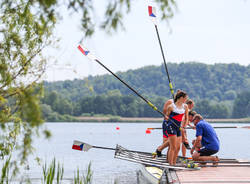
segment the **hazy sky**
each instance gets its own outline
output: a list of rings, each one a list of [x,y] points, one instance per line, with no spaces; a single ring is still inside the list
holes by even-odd
[[[178,9],[172,19],[168,23],[158,20],[158,27],[167,62],[186,62],[195,61],[208,64],[221,63],[238,63],[242,65],[250,65],[250,2],[247,0],[177,0]],[[93,37],[83,41],[83,45],[98,57],[100,61],[114,72],[137,68],[149,65],[160,65],[163,61],[160,50],[154,26],[148,16],[147,7],[149,3],[144,0],[138,0],[132,3],[132,12],[124,18],[124,23],[126,31],[119,30],[111,36],[99,31],[94,34]],[[82,34],[79,30],[79,19],[76,15],[67,18],[57,27],[56,32],[57,36],[61,37],[60,47],[57,51],[51,50],[47,53],[52,55],[57,59],[57,63],[53,65],[54,60],[51,58],[50,65],[45,80],[52,81],[79,78],[83,78],[89,75],[97,75],[107,73],[101,66],[89,60],[79,52],[77,48],[79,40],[82,38]],[[101,12],[103,5],[103,1],[97,3],[97,8],[96,19],[102,16]]]

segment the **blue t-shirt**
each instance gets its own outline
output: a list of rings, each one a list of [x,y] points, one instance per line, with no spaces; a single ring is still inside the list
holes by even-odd
[[[214,129],[209,123],[204,120],[200,120],[196,126],[196,137],[201,136],[202,136],[202,138],[201,142],[202,146],[206,148],[207,149],[217,151],[219,150],[219,140],[216,133]]]

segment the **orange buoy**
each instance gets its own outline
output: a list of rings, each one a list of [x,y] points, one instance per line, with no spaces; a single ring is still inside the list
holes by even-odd
[[[117,125],[116,130],[120,130],[120,126],[119,128]]]
[[[151,132],[151,130],[150,129],[146,129],[146,134],[150,134]]]

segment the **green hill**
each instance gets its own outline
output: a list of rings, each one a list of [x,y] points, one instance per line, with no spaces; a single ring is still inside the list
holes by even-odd
[[[72,81],[44,82],[45,90],[45,97],[41,100],[43,112],[46,120],[51,121],[75,121],[71,116],[92,115],[109,115],[127,117],[159,117],[160,115],[149,107],[146,103],[139,98],[128,88],[112,75],[107,74],[98,76],[90,76],[82,80],[76,79]],[[250,117],[250,65],[246,66],[242,66],[238,64],[220,64],[208,65],[194,62],[192,63],[182,63],[180,64],[168,63],[169,72],[176,91],[176,89],[181,89],[187,92],[190,98],[194,99],[195,103],[195,110],[200,113],[206,118],[239,118]],[[171,97],[164,66],[148,66],[134,70],[129,70],[125,72],[119,72],[116,74],[132,87],[149,100],[161,110],[166,100]]]
[[[244,90],[250,89],[250,65],[244,66],[237,64],[222,64],[206,65],[206,64],[191,62],[193,63],[182,63],[180,64],[168,63],[169,73],[175,89],[181,89],[187,92],[192,99],[206,99],[219,101],[234,100],[237,94],[238,93]],[[45,82],[45,89],[49,91],[56,91],[66,98],[74,102],[75,102],[85,96],[99,95],[104,94],[111,90],[119,90],[125,96],[133,93],[119,81],[111,75],[107,74],[106,75],[94,76],[90,76],[82,80],[76,79],[72,81],[49,82]],[[125,72],[118,72],[117,75],[130,85],[141,93],[147,96],[153,96],[170,97],[170,93],[168,85],[168,82],[164,66],[148,66],[134,70],[129,70]]]

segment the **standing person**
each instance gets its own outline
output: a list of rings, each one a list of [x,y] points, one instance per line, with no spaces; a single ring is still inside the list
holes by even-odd
[[[193,100],[192,99],[188,99],[186,102],[187,105],[189,110],[192,110],[193,109],[195,104]]]
[[[167,128],[166,130],[167,124],[167,118],[169,117],[165,117],[162,124],[163,136],[163,143],[159,146],[158,147],[154,153],[153,152],[153,157],[156,157],[156,155],[159,157],[163,156],[162,155],[162,150],[169,146],[168,137]],[[175,102],[174,101],[173,99],[168,99],[165,103],[163,107],[163,113],[166,114],[167,112],[168,107]],[[182,90],[178,89],[175,95],[176,95]]]
[[[218,137],[213,127],[207,122],[206,122],[200,114],[196,114],[194,117],[193,122],[196,127],[196,139],[191,150],[191,152],[193,160],[198,161],[219,161],[219,158],[216,156],[210,156],[218,152],[219,150],[220,145]],[[201,148],[198,152],[194,152],[196,146],[198,148],[200,141],[202,146]]]
[[[192,121],[193,123],[194,117],[197,113],[196,111],[191,110],[190,112],[189,110],[188,116],[189,114],[188,118],[189,116],[189,122],[188,126],[193,129],[196,129],[194,125],[193,127],[191,124]]]
[[[188,97],[187,93],[183,91],[179,91],[176,95],[174,99],[174,103],[168,106],[166,114],[169,117],[166,128],[167,129],[169,144],[169,148],[168,161],[170,165],[175,165],[180,148],[181,140],[182,140],[181,133],[181,128],[185,127],[188,123],[188,108],[186,104],[185,103]],[[183,118],[185,119],[185,122],[182,122]]]
[[[189,149],[190,151],[191,148],[188,141],[187,137],[187,133],[185,129],[182,129],[182,143],[181,147],[182,151],[182,156],[185,157],[186,155],[186,149]],[[192,111],[193,108],[195,104],[194,103],[192,99],[188,99],[186,102],[186,103],[188,107],[189,112]],[[192,122],[192,120],[190,121],[190,118],[188,124],[190,126],[191,126],[190,124],[191,121]]]

